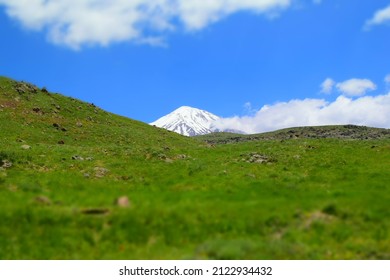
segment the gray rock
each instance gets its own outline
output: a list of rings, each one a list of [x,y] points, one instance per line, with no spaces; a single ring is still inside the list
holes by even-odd
[[[240,155],[245,157],[242,160],[242,161],[250,163],[265,164],[270,164],[275,162],[277,161],[273,158],[269,156],[261,154],[255,153],[251,153],[247,155]]]
[[[72,160],[75,160],[82,161],[85,159],[83,157],[76,155],[74,156],[72,156]]]
[[[34,94],[38,92],[38,88],[34,85],[24,82],[15,82],[14,85],[15,90],[20,94],[29,93],[30,93]]]
[[[180,154],[176,156],[176,159],[183,160],[188,158],[190,157],[184,154]]]
[[[7,160],[2,160],[1,163],[2,163],[1,167],[4,169],[6,169],[12,167],[13,164],[11,164],[13,163]]]
[[[108,169],[101,167],[95,167],[94,169],[95,173],[95,177],[100,178],[104,177],[105,176],[106,176],[109,171]]]

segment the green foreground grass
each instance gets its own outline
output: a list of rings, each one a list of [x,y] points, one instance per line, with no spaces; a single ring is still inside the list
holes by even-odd
[[[287,140],[266,140],[220,145],[209,145],[200,140],[188,138],[105,112],[89,104],[39,90],[35,94],[16,92],[15,82],[0,77],[0,162],[10,162],[12,166],[0,169],[0,259],[390,259],[390,171],[390,140],[291,139]],[[127,196],[132,204],[127,208],[121,208],[113,202],[120,196]],[[250,162],[252,158],[261,155],[262,163]],[[101,210],[102,214],[85,214],[91,210]],[[23,149],[22,144],[32,148]]]

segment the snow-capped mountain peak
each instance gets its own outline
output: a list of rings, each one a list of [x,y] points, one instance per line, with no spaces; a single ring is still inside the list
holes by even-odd
[[[192,136],[208,134],[214,131],[211,128],[214,122],[219,119],[219,117],[207,111],[194,108],[187,106],[182,106],[176,110],[152,123],[150,124],[187,136]]]

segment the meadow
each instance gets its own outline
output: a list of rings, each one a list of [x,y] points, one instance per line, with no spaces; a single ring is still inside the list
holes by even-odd
[[[359,134],[355,126],[331,127],[347,133],[315,138],[329,128],[302,128],[294,130],[293,137],[287,136],[289,130],[264,136],[243,136],[220,134],[196,138],[189,138],[106,112],[93,105],[23,83],[0,77],[0,259],[344,259],[390,259],[390,139],[388,130],[373,130],[376,137],[365,128]],[[119,197],[128,197],[129,203],[123,206],[116,202]]]

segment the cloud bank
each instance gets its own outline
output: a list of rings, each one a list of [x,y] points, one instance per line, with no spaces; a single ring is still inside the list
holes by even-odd
[[[57,44],[65,45],[74,49],[78,49],[84,45],[100,45],[105,46],[115,42],[129,41],[156,44],[162,44],[164,32],[170,32],[178,28],[182,28],[188,31],[199,30],[232,14],[241,11],[249,11],[257,14],[274,15],[290,6],[293,0],[209,0],[205,1],[195,0],[92,0],[0,0],[0,4],[6,8],[7,15],[21,23],[25,28],[38,31],[44,30],[47,34],[49,40]]]
[[[385,95],[360,97],[355,99],[341,95],[334,102],[328,102],[322,99],[315,99],[293,100],[286,102],[280,102],[273,105],[267,105],[260,109],[255,115],[251,116],[225,118],[221,119],[214,124],[216,128],[223,130],[230,129],[240,130],[250,134],[271,131],[284,128],[302,126],[334,125],[351,124],[377,127],[390,128],[390,93]]]

